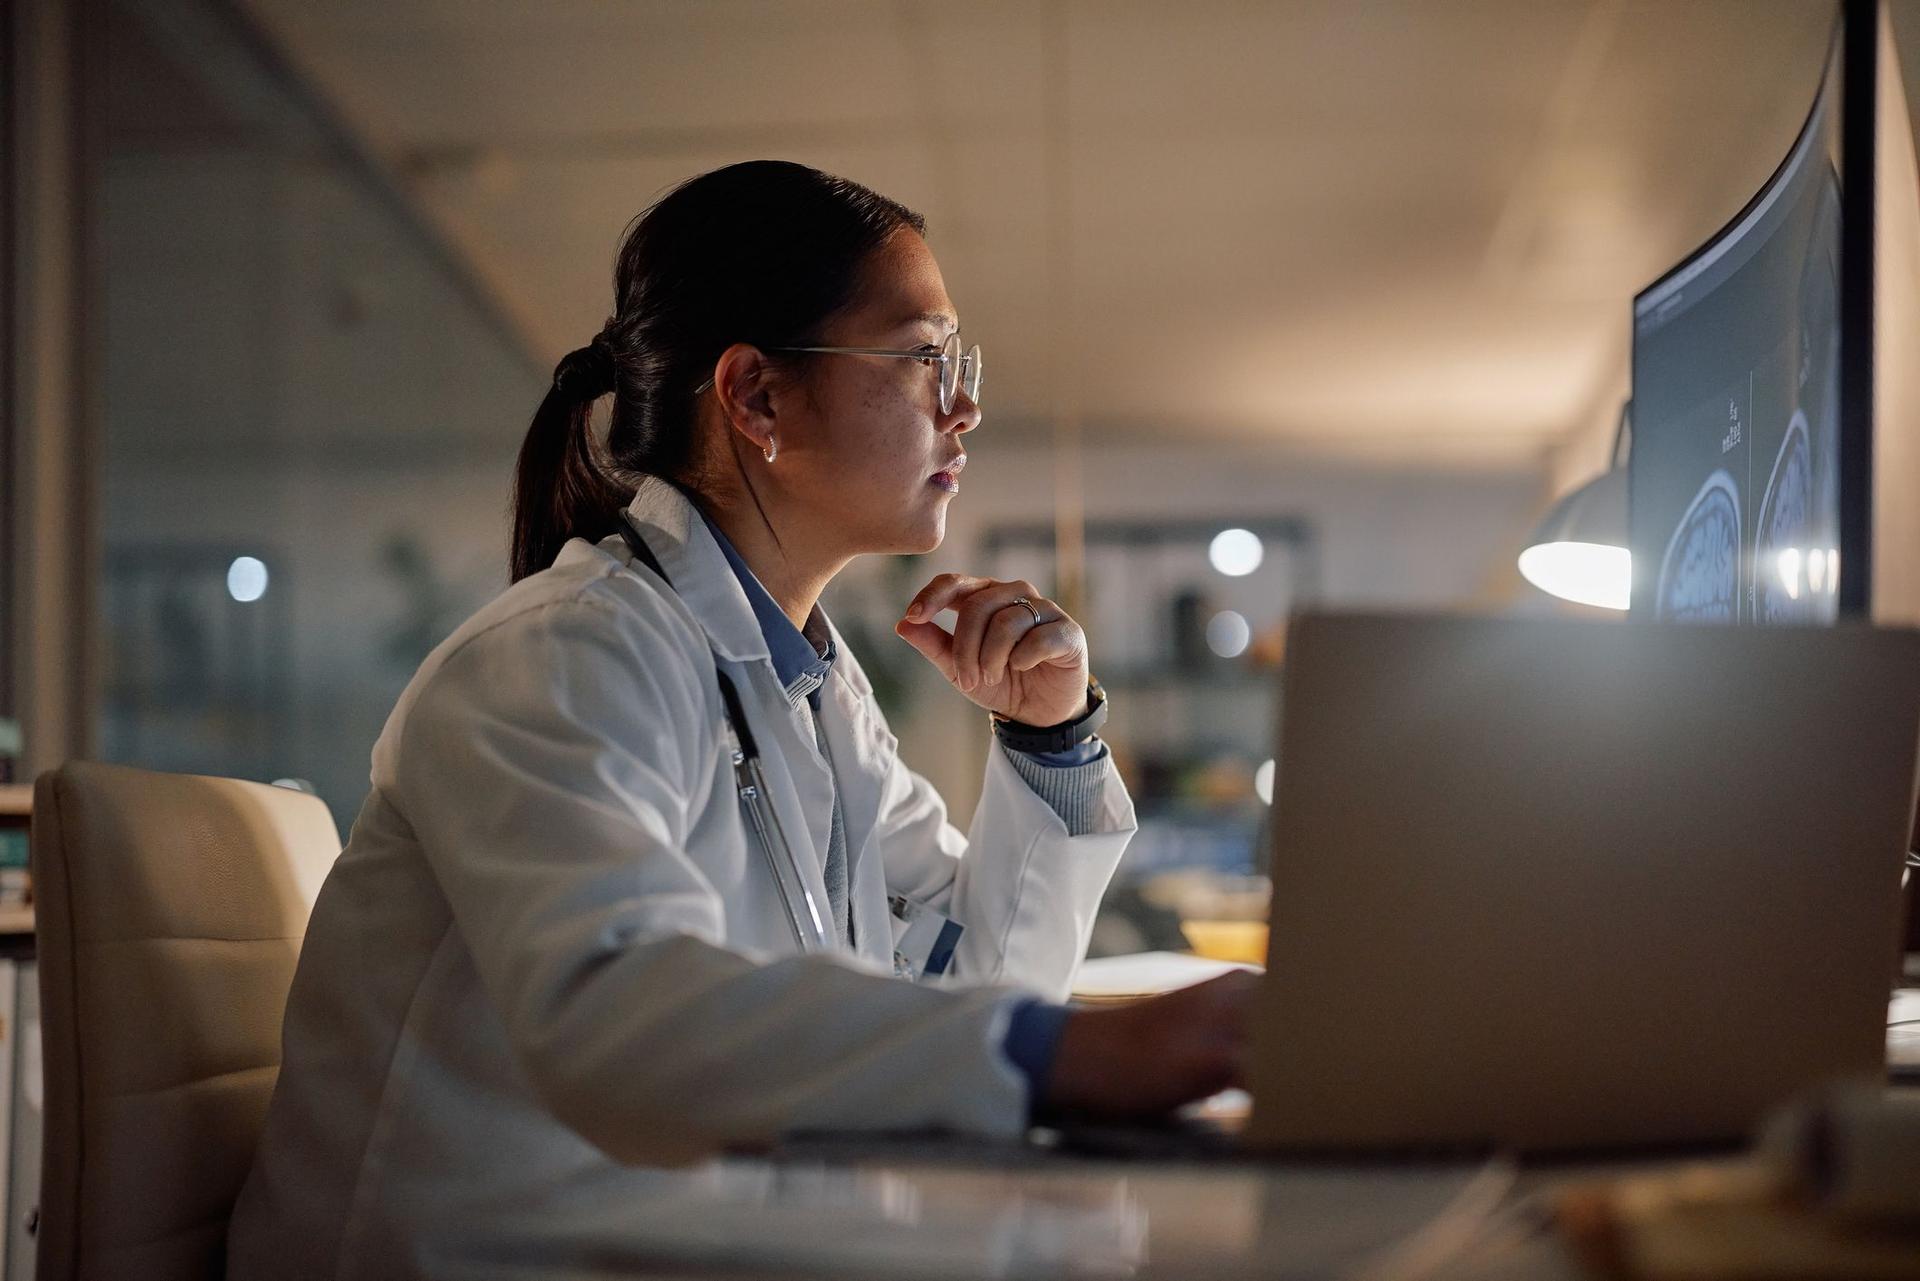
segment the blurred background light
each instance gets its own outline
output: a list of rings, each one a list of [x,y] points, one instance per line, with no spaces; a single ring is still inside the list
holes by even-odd
[[[1251,639],[1251,627],[1244,615],[1232,610],[1223,610],[1213,616],[1208,622],[1206,632],[1207,643],[1212,652],[1223,658],[1237,657],[1245,651]]]
[[[1209,547],[1209,558],[1213,567],[1225,576],[1238,577],[1250,574],[1259,567],[1264,557],[1264,548],[1259,538],[1250,531],[1243,528],[1229,528],[1216,535]]]
[[[268,585],[268,569],[262,560],[250,556],[242,556],[232,560],[227,573],[227,589],[232,599],[238,602],[247,603],[257,601],[264,596]]]

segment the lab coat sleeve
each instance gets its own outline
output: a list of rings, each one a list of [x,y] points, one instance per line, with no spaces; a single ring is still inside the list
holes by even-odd
[[[957,984],[1008,984],[1054,1000],[1064,1000],[1087,946],[1098,905],[1136,827],[1133,805],[1108,756],[1091,831],[1072,836],[1059,814],[1023,780],[996,739],[989,746],[983,789],[969,831],[964,835],[948,821],[944,803],[929,782],[894,757],[875,833],[884,852],[889,891],[925,902],[955,918],[965,927],[948,981]]]
[[[1026,1085],[1000,1051],[1008,1012],[1005,991],[926,988],[822,956],[754,957],[726,947],[724,898],[686,852],[687,828],[719,755],[719,714],[699,676],[708,655],[679,627],[587,598],[543,606],[481,633],[452,654],[417,692],[393,767],[398,800],[431,866],[518,1060],[535,1090],[561,1121],[619,1160],[673,1160],[717,1147],[758,1146],[792,1130],[941,1128],[1008,1136],[1025,1126]]]

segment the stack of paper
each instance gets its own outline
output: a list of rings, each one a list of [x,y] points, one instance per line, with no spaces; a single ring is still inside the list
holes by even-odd
[[[1218,961],[1181,953],[1149,952],[1088,960],[1083,962],[1076,973],[1072,986],[1072,996],[1075,1001],[1092,1004],[1130,1001],[1192,985],[1234,970],[1260,971],[1260,967],[1241,963]]]

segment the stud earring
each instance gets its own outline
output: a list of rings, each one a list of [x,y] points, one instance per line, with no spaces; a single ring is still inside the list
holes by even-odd
[[[777,439],[770,432],[767,445],[763,452],[766,463],[773,463],[778,451]]]

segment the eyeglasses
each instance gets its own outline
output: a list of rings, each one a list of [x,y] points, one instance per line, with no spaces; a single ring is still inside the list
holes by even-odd
[[[928,364],[939,363],[939,407],[942,414],[952,413],[958,393],[963,387],[969,400],[978,405],[982,378],[982,361],[980,348],[975,345],[963,351],[956,331],[947,337],[940,352],[936,353],[925,347],[911,350],[834,346],[809,346],[769,347],[769,351],[800,353],[862,355],[917,360]],[[714,379],[710,378],[694,389],[696,397],[712,388]]]

